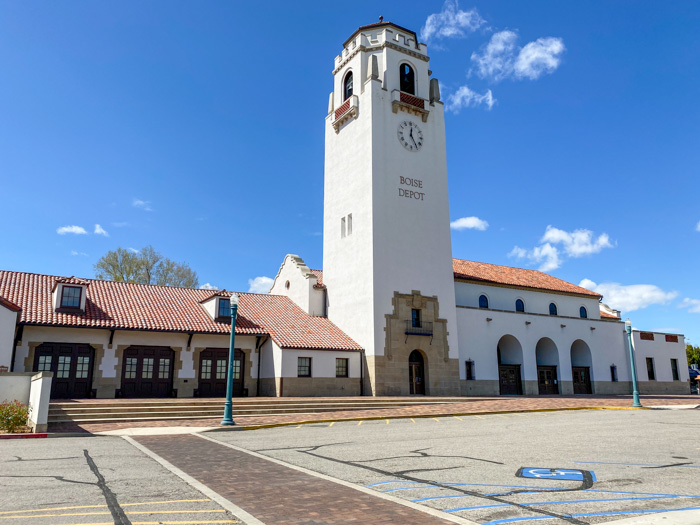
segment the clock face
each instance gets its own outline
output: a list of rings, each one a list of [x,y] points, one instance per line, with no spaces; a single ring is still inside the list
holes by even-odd
[[[423,133],[418,126],[418,125],[410,121],[402,121],[398,127],[398,140],[408,151],[417,151],[421,149],[424,140],[423,137]]]

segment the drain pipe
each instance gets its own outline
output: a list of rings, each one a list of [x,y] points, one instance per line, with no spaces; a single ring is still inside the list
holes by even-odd
[[[256,397],[260,397],[260,380],[261,372],[262,352],[261,348],[264,343],[270,338],[267,335],[263,340],[263,336],[256,336],[256,349],[258,353],[257,379],[256,384]]]

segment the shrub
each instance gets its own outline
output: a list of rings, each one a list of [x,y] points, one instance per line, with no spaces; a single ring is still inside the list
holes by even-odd
[[[0,429],[4,429],[9,433],[13,433],[26,426],[27,424],[29,412],[29,407],[17,400],[12,401],[5,401],[0,404]]]

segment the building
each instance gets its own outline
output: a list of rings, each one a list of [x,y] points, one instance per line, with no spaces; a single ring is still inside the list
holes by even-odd
[[[540,272],[452,258],[443,108],[437,79],[432,78],[426,45],[418,42],[416,33],[386,21],[359,28],[346,40],[333,68],[334,84],[325,121],[324,236],[324,271],[310,270],[298,255],[286,256],[268,294],[241,294],[236,326],[235,381],[237,395],[455,395],[627,393],[631,391],[627,337],[619,314],[600,304],[601,295]],[[230,293],[118,283],[15,272],[0,272],[0,360],[15,370],[54,370],[54,397],[222,396],[226,377],[228,336],[231,324]],[[688,375],[683,335],[634,332],[642,392],[689,393]]]

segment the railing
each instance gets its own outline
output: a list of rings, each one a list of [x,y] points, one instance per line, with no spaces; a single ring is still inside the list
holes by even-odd
[[[405,335],[412,335],[433,336],[433,322],[421,322],[419,326],[414,326],[413,320],[406,320],[406,328]]]
[[[423,99],[414,96],[400,91],[400,101],[418,108],[423,109],[425,108],[425,103]]]

